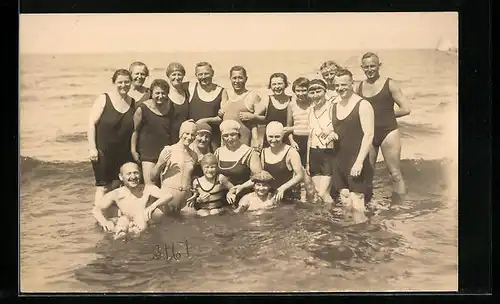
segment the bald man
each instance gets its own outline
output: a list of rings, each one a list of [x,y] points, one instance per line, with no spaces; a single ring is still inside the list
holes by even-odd
[[[166,192],[162,191],[156,186],[152,184],[146,185],[140,183],[141,178],[141,174],[138,164],[131,162],[127,162],[120,167],[119,179],[123,182],[123,186],[105,194],[101,200],[97,202],[92,211],[93,215],[106,232],[114,232],[115,239],[125,237],[129,231],[138,234],[147,228],[147,224],[151,220],[152,216],[159,216],[163,213],[157,208],[166,204],[172,200],[172,195]],[[115,223],[113,220],[105,218],[103,211],[110,207],[114,202],[119,208],[120,217]],[[157,198],[151,204],[147,205],[151,198]]]

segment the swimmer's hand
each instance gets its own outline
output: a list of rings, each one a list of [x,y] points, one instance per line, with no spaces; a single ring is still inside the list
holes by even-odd
[[[103,224],[102,225],[103,229],[107,232],[110,232],[114,230],[115,229],[115,225],[112,220],[108,220]]]
[[[170,160],[171,154],[171,150],[166,148],[164,148],[160,154],[158,160],[158,162],[163,164],[167,162],[168,162],[169,158]]]
[[[154,211],[154,209],[150,207],[146,207],[148,208],[145,208],[144,213],[143,213],[145,221],[147,222],[151,219],[152,215],[152,214]]]
[[[253,113],[241,111],[242,112],[239,112],[238,116],[241,121],[247,121],[251,120],[255,118],[255,115]]]
[[[135,162],[139,163],[140,161],[140,155],[137,151],[133,151],[132,154],[132,156],[135,161]]]
[[[229,192],[232,193],[234,193],[235,196],[239,194],[243,189],[241,185],[236,185],[232,187]]]
[[[351,176],[356,177],[360,175],[363,167],[363,163],[361,162],[355,162],[351,169]]]
[[[285,190],[284,191],[283,187],[279,187],[276,191],[276,193],[273,197],[273,199],[276,203],[282,200],[283,199]]]
[[[305,169],[307,175],[310,176],[311,175],[310,172],[310,167],[308,163],[307,162]]]
[[[187,203],[188,207],[194,207],[194,205],[196,201],[197,196],[198,196],[196,192],[195,194],[194,194],[190,197],[187,199]]]
[[[227,202],[232,205],[235,203],[236,199],[236,195],[235,193],[230,191],[230,192],[227,193],[226,198]]]
[[[223,118],[225,112],[223,111],[225,110],[219,109],[218,114],[219,117],[222,118]]]
[[[98,159],[98,150],[95,148],[89,148],[89,159],[92,161],[97,161]]]
[[[208,193],[203,193],[203,194],[198,196],[196,199],[197,202],[200,203],[204,203],[208,201],[210,197],[210,194]]]

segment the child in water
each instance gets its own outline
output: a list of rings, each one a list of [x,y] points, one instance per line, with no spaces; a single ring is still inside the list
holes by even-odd
[[[274,195],[271,191],[271,182],[274,178],[266,171],[263,170],[258,173],[254,174],[251,178],[252,182],[254,182],[254,192],[247,194],[240,200],[238,208],[233,211],[239,213],[247,211],[253,211],[269,209],[275,207],[276,203]]]
[[[231,204],[233,204],[235,199],[235,195],[233,192],[229,193],[228,192],[234,185],[223,175],[217,173],[217,159],[215,155],[211,153],[207,153],[201,158],[200,163],[203,173],[202,177],[194,179],[192,185],[193,196],[188,199],[188,206],[196,208],[198,216],[204,216],[220,214],[222,211],[226,201]]]
[[[138,234],[146,229],[149,222],[154,214],[158,216],[163,214],[158,208],[166,204],[172,200],[172,195],[162,191],[154,185],[145,185],[140,183],[141,175],[139,167],[136,163],[128,162],[120,167],[119,179],[123,182],[123,186],[105,194],[101,200],[97,202],[92,211],[93,215],[105,231],[114,232],[114,239],[124,238],[129,232],[133,234]],[[105,218],[103,212],[115,203],[119,209],[119,218],[115,220]],[[157,198],[148,206],[151,197]]]

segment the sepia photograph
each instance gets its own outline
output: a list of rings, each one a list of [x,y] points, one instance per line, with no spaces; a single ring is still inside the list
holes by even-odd
[[[19,194],[19,287],[21,293],[78,292],[190,293],[211,292],[417,292],[458,291],[458,101],[459,29],[457,12],[344,13],[194,13],[142,14],[20,14],[19,19]]]

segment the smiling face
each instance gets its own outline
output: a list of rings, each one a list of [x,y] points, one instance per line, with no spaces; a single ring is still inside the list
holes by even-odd
[[[158,87],[154,87],[152,92],[151,95],[152,100],[157,104],[160,105],[166,102],[167,100],[167,92],[160,87],[156,86]]]
[[[308,91],[307,87],[303,86],[297,86],[294,91],[295,94],[298,101],[303,102],[301,101],[306,101],[308,98]]]
[[[183,80],[185,75],[180,71],[173,71],[169,76],[168,74],[168,78],[170,82],[173,86],[178,86],[182,84]]]
[[[196,137],[197,147],[200,149],[205,149],[209,147],[210,146],[211,138],[211,133],[204,131],[198,131],[196,135]]]
[[[274,148],[278,146],[282,143],[283,138],[283,134],[282,132],[278,130],[268,129],[266,133],[266,137],[270,147]]]
[[[352,95],[353,91],[353,87],[352,86],[353,82],[351,77],[348,75],[344,75],[340,76],[335,77],[335,89],[339,96],[343,99],[348,98]]]
[[[130,162],[125,164],[121,167],[119,175],[119,179],[123,182],[124,186],[128,188],[134,188],[140,185],[141,173],[138,165],[135,163]]]
[[[198,66],[200,67],[196,67],[195,72],[197,78],[200,84],[205,85],[209,85],[213,82],[212,81],[214,74],[212,69],[208,66]]]
[[[203,173],[206,178],[211,179],[215,178],[217,173],[217,165],[213,163],[203,164],[202,169]]]
[[[284,93],[286,85],[284,79],[280,77],[273,77],[270,82],[270,88],[274,95],[280,95]]]
[[[143,85],[147,77],[147,71],[145,66],[139,65],[135,65],[131,70],[133,84],[135,87],[139,87]]]
[[[118,75],[115,80],[114,83],[116,87],[119,94],[122,95],[126,95],[129,91],[131,87],[131,80],[129,76],[123,75]]]
[[[225,144],[229,147],[235,147],[240,141],[240,134],[237,132],[230,132],[222,134],[222,138]]]
[[[312,101],[315,105],[319,105],[323,103],[326,99],[325,98],[326,91],[324,88],[317,86],[313,86],[308,89],[308,96]]]
[[[231,84],[234,90],[236,91],[240,91],[245,89],[247,78],[242,70],[234,70],[236,71],[232,71],[230,79],[231,80]]]
[[[325,67],[320,71],[323,78],[329,86],[333,86],[334,85],[335,71],[336,71],[334,67]]]
[[[196,126],[193,124],[192,126],[188,126],[184,127],[181,135],[179,140],[183,145],[187,147],[188,146],[195,140],[196,132]]]
[[[380,63],[378,58],[376,56],[372,56],[362,60],[362,61],[361,67],[367,78],[368,79],[378,78],[379,76]]]
[[[266,197],[269,193],[270,189],[270,185],[267,183],[259,181],[256,181],[254,185],[254,190],[256,194],[260,197]]]

